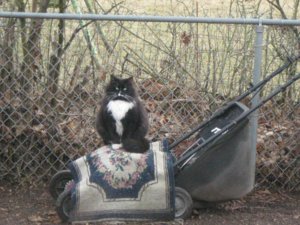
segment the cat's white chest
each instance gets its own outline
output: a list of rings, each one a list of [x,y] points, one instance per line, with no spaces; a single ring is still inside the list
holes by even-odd
[[[123,127],[121,120],[123,119],[128,111],[134,107],[134,103],[120,100],[113,100],[115,101],[110,101],[107,106],[107,110],[111,113],[116,122],[116,129],[117,133],[121,136],[123,133],[124,128]]]

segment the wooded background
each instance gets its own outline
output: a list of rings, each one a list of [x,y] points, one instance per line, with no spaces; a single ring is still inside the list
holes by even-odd
[[[151,128],[148,137],[152,141],[161,139],[165,137],[172,141],[202,121],[208,119],[211,114],[226,102],[241,94],[250,87],[252,80],[254,54],[255,26],[247,25],[133,22],[111,21],[51,20],[20,18],[0,18],[0,142],[0,178],[16,184],[36,185],[47,180],[58,170],[64,168],[69,161],[96,149],[102,142],[95,129],[95,115],[103,94],[103,88],[112,74],[122,77],[134,76],[140,95],[148,110]],[[8,2],[0,1],[0,11],[29,12],[56,12],[135,15],[151,14],[156,15],[235,17],[299,19],[299,0],[287,1],[272,0],[266,1],[166,1],[136,1],[17,0]],[[257,185],[295,190],[300,190],[300,83],[296,82],[283,93],[274,98],[260,109],[259,118],[257,153]],[[262,69],[262,79],[285,62],[288,58],[300,54],[300,27],[288,26],[265,26]],[[261,97],[267,95],[274,87],[285,82],[299,72],[299,63],[294,63],[277,78],[272,80],[261,92]],[[243,103],[249,105],[250,98]]]

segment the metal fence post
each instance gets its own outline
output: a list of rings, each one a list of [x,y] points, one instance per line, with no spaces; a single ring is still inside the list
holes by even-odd
[[[262,24],[260,23],[256,28],[256,32],[255,49],[253,75],[252,79],[253,85],[257,84],[260,80],[261,72],[262,59],[263,41],[263,29],[264,31]],[[258,111],[255,111],[252,115],[250,120],[251,124],[251,133],[252,143],[253,155],[254,159],[256,156],[257,135],[258,119]],[[251,102],[252,105],[256,105],[259,101],[259,93],[253,97],[253,98]],[[255,181],[255,177],[253,177],[253,185]]]

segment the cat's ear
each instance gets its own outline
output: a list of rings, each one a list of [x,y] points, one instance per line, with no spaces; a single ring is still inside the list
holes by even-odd
[[[112,74],[110,78],[111,83],[112,82],[118,80],[118,78]]]
[[[133,77],[132,76],[126,79],[126,80],[131,83],[133,82]]]

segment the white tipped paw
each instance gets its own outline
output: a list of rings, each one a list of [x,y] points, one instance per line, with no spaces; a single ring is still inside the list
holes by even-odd
[[[122,148],[122,144],[113,144],[111,145],[112,149],[117,150],[121,148]]]

